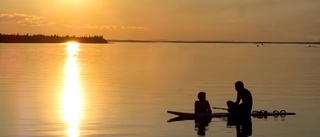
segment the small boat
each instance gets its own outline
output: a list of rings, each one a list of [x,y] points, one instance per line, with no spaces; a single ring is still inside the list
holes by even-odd
[[[229,113],[212,113],[210,114],[206,113],[202,113],[198,114],[194,113],[181,112],[173,111],[167,111],[167,113],[179,116],[180,117],[186,118],[189,119],[206,118],[216,118],[227,117],[236,116],[235,114]],[[287,115],[296,115],[296,113],[290,112],[286,112],[285,110],[281,110],[281,111],[276,110],[272,112],[268,112],[263,110],[261,111],[252,111],[252,114],[251,112],[250,116],[257,117],[262,117],[273,116],[277,117],[278,116],[285,117]]]
[[[308,48],[312,47],[316,47],[317,46],[309,45],[304,46]]]

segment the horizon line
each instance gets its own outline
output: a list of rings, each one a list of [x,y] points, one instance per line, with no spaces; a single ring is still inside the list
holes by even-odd
[[[119,39],[108,39],[109,42],[142,42],[159,43],[235,43],[243,43],[260,44],[320,44],[320,42],[304,41],[242,41],[224,40],[141,40]]]

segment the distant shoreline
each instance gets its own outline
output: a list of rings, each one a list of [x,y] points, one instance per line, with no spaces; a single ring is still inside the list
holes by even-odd
[[[263,41],[183,41],[165,40],[107,40],[110,42],[126,42],[149,43],[205,43],[222,43],[239,44],[320,44],[320,42],[285,42],[277,41],[273,42]]]
[[[105,44],[109,43],[108,41],[103,38],[103,36],[83,36],[81,37],[71,36],[65,35],[67,36],[49,35],[51,36],[39,34],[35,35],[31,35],[25,34],[27,35],[11,34],[1,34],[0,32],[0,43],[64,43],[74,41],[74,42],[83,43],[98,43]]]
[[[276,41],[225,41],[203,40],[189,40],[191,41],[185,40],[118,40],[114,39],[112,40],[108,40],[108,41],[103,38],[103,36],[83,36],[79,37],[72,35],[74,36],[65,35],[67,36],[49,35],[38,34],[36,35],[32,35],[24,34],[26,35],[12,34],[4,34],[0,33],[0,43],[64,43],[74,41],[80,43],[94,43],[107,44],[110,42],[114,43],[117,42],[148,43],[199,43],[208,44],[212,43],[212,44],[216,43],[237,44],[256,44],[260,45],[267,44],[309,44],[307,45],[316,44],[320,44],[320,42],[296,42]]]

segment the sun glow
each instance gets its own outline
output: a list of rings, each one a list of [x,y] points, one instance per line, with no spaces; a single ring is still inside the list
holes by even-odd
[[[64,119],[67,124],[69,127],[66,131],[69,137],[77,137],[79,134],[79,122],[81,114],[81,91],[79,83],[78,75],[77,58],[79,44],[74,42],[68,42],[70,43],[65,43],[66,47],[67,57],[65,67],[65,84],[63,92],[63,109]]]

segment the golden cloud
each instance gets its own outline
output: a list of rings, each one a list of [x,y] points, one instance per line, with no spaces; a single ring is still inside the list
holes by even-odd
[[[145,29],[145,27],[133,26],[101,26],[89,25],[87,24],[83,26],[66,26],[68,27],[83,28],[89,29],[93,29],[108,30],[122,30],[137,29],[135,30],[141,29]]]
[[[14,22],[18,24],[26,25],[31,26],[38,26],[49,25],[56,24],[53,22],[44,20],[43,17],[31,15],[25,14],[0,14],[0,22]]]

